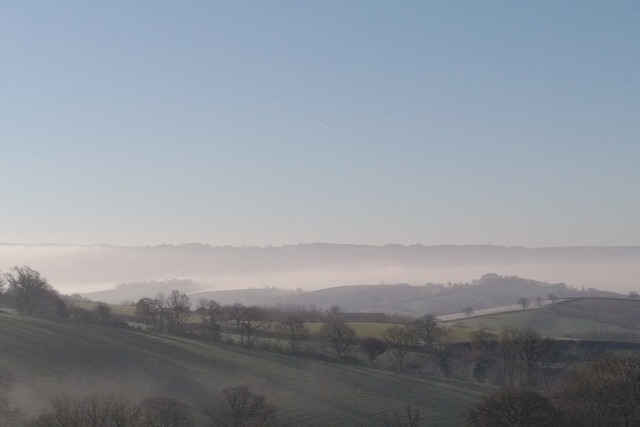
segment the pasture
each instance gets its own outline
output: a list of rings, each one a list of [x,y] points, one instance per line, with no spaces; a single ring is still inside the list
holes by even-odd
[[[152,395],[162,395],[174,397],[188,404],[196,415],[226,387],[246,384],[264,395],[279,408],[280,417],[294,425],[384,425],[385,416],[408,405],[420,409],[422,419],[427,425],[452,426],[459,425],[461,412],[492,388],[465,382],[425,377],[421,378],[363,367],[305,359],[224,344],[211,344],[177,337],[103,328],[98,326],[59,322],[5,314],[0,314],[0,349],[0,368],[13,376],[16,383],[13,403],[32,416],[46,407],[50,398],[59,395],[75,396],[93,391],[122,393],[137,399]]]

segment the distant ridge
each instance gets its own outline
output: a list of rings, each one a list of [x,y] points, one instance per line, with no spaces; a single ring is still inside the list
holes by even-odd
[[[293,289],[300,287],[307,290],[362,283],[404,283],[420,285],[429,282],[461,282],[470,281],[488,272],[534,278],[549,283],[564,282],[573,287],[608,289],[626,293],[637,288],[640,275],[640,246],[579,246],[536,248],[488,245],[443,245],[435,246],[390,244],[381,246],[346,244],[316,243],[267,247],[249,246],[241,247],[217,246],[195,243],[178,245],[136,246],[93,245],[15,244],[0,244],[0,267],[5,270],[14,265],[27,264],[42,272],[55,287],[66,293],[109,289],[120,283],[190,279],[211,290],[234,289],[266,286]]]

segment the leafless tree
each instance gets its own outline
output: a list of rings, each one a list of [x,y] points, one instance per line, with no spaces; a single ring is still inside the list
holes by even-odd
[[[33,315],[41,306],[42,303],[52,294],[57,294],[40,273],[28,266],[13,266],[9,272],[4,274],[4,278],[9,287],[8,292],[16,307],[21,314]]]
[[[424,352],[428,353],[432,351],[437,341],[444,333],[439,321],[436,317],[430,314],[428,314],[407,325],[411,331],[416,337]]]
[[[323,324],[319,332],[320,337],[335,350],[335,351],[339,357],[348,350],[349,346],[353,344],[357,338],[355,331],[348,325],[344,322],[337,320],[330,320]]]
[[[152,397],[144,399],[140,403],[140,413],[139,420],[135,427],[190,427],[194,425],[190,412],[189,406],[175,399],[166,397]]]
[[[405,407],[398,410],[392,410],[390,416],[385,415],[385,427],[419,427],[421,419],[420,416],[420,412],[418,408],[413,408],[409,405]]]
[[[537,296],[536,299],[537,307],[540,308],[541,308],[542,305],[544,300],[543,299],[541,296]]]
[[[517,301],[518,304],[522,306],[522,310],[525,310],[530,304],[530,303],[529,299],[524,297],[520,297]]]
[[[266,401],[266,397],[255,393],[246,385],[224,389],[220,398],[209,407],[204,410],[211,422],[210,426],[231,427],[240,427],[275,426],[279,424],[275,407]]]
[[[404,360],[407,354],[417,346],[418,342],[417,336],[412,331],[405,327],[396,326],[392,326],[382,332],[382,338],[394,357],[397,369],[402,369]]]
[[[220,304],[212,299],[200,298],[198,301],[196,312],[201,316],[201,327],[205,339],[216,341],[220,339],[220,326],[217,322],[221,319],[222,308]]]
[[[601,426],[640,426],[640,359],[634,354],[619,354],[611,353],[603,356],[580,368],[573,377],[566,380],[557,388],[553,394],[560,410],[569,415],[576,425]]]
[[[94,311],[95,309],[95,314],[99,323],[104,324],[108,323],[110,319],[111,308],[108,304],[101,302],[100,302],[95,306]]]
[[[160,318],[162,314],[164,297],[161,301],[159,298],[153,298],[143,297],[135,304],[136,308],[136,314],[145,317],[147,324],[148,329],[150,325],[155,331],[159,329]]]
[[[301,316],[294,314],[290,314],[285,316],[277,326],[277,331],[288,339],[291,352],[295,354],[299,342],[306,339],[309,334],[309,330],[305,324]]]
[[[173,290],[167,298],[166,303],[167,308],[171,314],[175,325],[175,331],[178,335],[181,331],[182,324],[190,317],[191,311],[190,309],[191,305],[191,300],[186,294],[176,290]]]
[[[551,427],[562,425],[562,415],[554,407],[550,399],[534,391],[509,388],[504,388],[484,398],[464,415],[467,425],[477,427]]]
[[[139,407],[120,395],[98,394],[92,394],[81,400],[72,400],[64,398],[58,398],[53,401],[51,410],[42,414],[36,419],[35,425],[39,427],[133,427],[137,425],[139,418]]]
[[[271,324],[265,317],[263,310],[256,306],[250,306],[248,307],[239,303],[237,303],[230,306],[225,307],[226,316],[233,324],[239,332],[242,344],[252,345],[255,334],[260,331],[268,329]]]

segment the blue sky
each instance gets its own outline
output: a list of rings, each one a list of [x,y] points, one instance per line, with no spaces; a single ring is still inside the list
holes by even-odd
[[[285,1],[171,2],[167,1],[59,2],[25,1],[0,4],[0,145],[2,149],[0,241],[20,243],[115,244],[134,245],[197,242],[219,245],[273,245],[321,242],[372,244],[490,244],[536,246],[640,244],[640,6],[637,1]]]

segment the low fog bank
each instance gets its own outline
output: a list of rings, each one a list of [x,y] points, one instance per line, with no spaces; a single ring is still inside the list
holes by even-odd
[[[426,283],[470,282],[488,272],[525,277],[552,283],[562,282],[577,288],[595,288],[626,293],[639,288],[637,279],[640,275],[640,247],[593,247],[533,248],[493,246],[405,246],[399,245],[371,246],[328,244],[311,244],[275,247],[216,247],[195,244],[174,246],[170,245],[146,247],[35,245],[1,244],[0,258],[5,269],[15,265],[29,265],[41,272],[55,288],[64,293],[83,293],[114,288],[117,284],[174,279],[191,280],[196,284],[195,290],[216,290],[254,288],[267,286],[294,289],[315,290],[334,286],[358,284],[406,283],[418,285]]]

